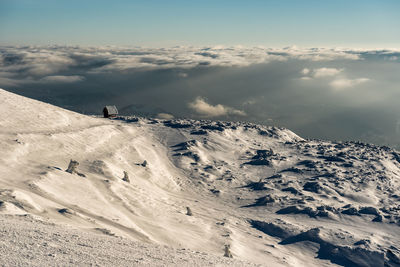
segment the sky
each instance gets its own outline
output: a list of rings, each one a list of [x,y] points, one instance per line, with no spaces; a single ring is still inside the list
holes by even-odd
[[[150,117],[225,120],[236,120],[286,127],[304,137],[335,140],[358,140],[400,148],[400,32],[400,0],[394,0],[211,0],[194,1],[182,0],[148,0],[144,1],[124,0],[0,0],[0,88],[86,114],[100,114],[104,105],[116,104],[122,115],[137,115]]]
[[[234,45],[280,47],[295,45],[305,47],[331,47],[394,48],[400,46],[400,0],[309,0],[305,1],[295,0],[253,0],[249,1],[233,0],[206,0],[198,1],[176,0],[148,0],[144,1],[126,0],[113,1],[95,0],[0,0],[0,45],[107,45],[130,46],[165,47],[180,45]]]

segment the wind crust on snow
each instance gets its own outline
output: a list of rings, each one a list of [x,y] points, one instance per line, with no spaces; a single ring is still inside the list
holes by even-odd
[[[71,226],[89,234],[96,233],[108,238],[125,238],[146,246],[152,244],[202,252],[219,257],[224,256],[226,246],[234,258],[271,266],[330,266],[334,264],[345,266],[398,266],[400,247],[400,210],[398,206],[400,183],[400,157],[398,152],[390,148],[357,142],[333,142],[317,140],[304,140],[289,130],[241,122],[223,122],[184,120],[168,120],[133,117],[119,117],[112,120],[86,116],[0,90],[0,113],[4,115],[0,121],[0,213],[0,217],[18,221],[23,219],[17,214],[31,214],[58,224],[63,229]],[[79,162],[79,170],[85,177],[65,172],[71,159]],[[35,260],[28,257],[24,263]],[[129,183],[123,180],[129,175]],[[189,206],[191,215],[187,216]],[[200,264],[207,265],[206,260]]]

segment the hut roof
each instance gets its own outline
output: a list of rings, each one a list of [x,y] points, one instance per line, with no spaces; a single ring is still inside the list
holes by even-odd
[[[108,105],[110,106],[105,106],[105,109],[107,109],[109,115],[117,115],[118,113],[118,111],[115,105]]]

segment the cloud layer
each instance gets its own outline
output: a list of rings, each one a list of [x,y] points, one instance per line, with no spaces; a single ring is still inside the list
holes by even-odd
[[[52,76],[46,76],[41,79],[41,81],[45,82],[54,83],[73,83],[83,81],[86,79],[82,76],[76,75],[67,76],[59,75],[54,75]]]
[[[310,81],[316,79],[332,79],[329,83],[330,87],[338,90],[347,88],[351,88],[369,81],[371,80],[368,78],[352,78],[354,79],[347,78],[346,74],[343,68],[339,69],[340,68],[333,68],[324,67],[318,68],[312,70],[308,68],[304,68],[299,72],[304,76],[300,79],[306,81]]]
[[[400,144],[398,126],[400,108],[398,104],[400,77],[400,50],[361,50],[289,47],[278,49],[262,47],[175,47],[171,48],[111,47],[66,47],[62,46],[40,47],[8,47],[0,47],[0,87],[24,95],[87,114],[98,114],[104,105],[114,104],[118,106],[120,113],[165,118],[207,118],[250,121],[258,123],[273,124],[290,128],[305,137],[336,139],[361,139],[368,142]]]
[[[329,84],[334,88],[339,89],[349,88],[369,81],[371,79],[365,78],[349,79],[343,78],[339,78],[334,80]]]
[[[220,104],[214,105],[207,103],[205,99],[201,97],[197,97],[194,101],[189,103],[188,106],[195,112],[199,115],[205,117],[209,117],[207,118],[226,116],[231,115],[240,116],[244,116],[247,114],[243,111],[239,110],[226,106]]]
[[[327,49],[318,48],[302,49],[291,47],[276,49],[261,47],[186,47],[162,48],[148,48],[92,47],[68,47],[62,46],[40,47],[8,47],[0,47],[0,87],[22,83],[26,80],[30,82],[42,79],[47,80],[54,78],[44,78],[48,76],[63,76],[66,72],[78,81],[80,78],[75,77],[80,70],[84,69],[88,73],[108,73],[116,71],[167,69],[175,68],[188,69],[198,67],[226,67],[233,66],[240,67],[266,63],[287,61],[292,59],[315,62],[327,62],[337,60],[362,60],[368,57],[379,55],[383,56],[389,61],[397,61],[400,55],[399,51],[388,50],[376,51],[363,50]],[[314,70],[312,74],[315,78],[336,75],[341,69],[323,67]],[[60,78],[59,82],[73,82],[72,77],[64,79]],[[187,77],[186,72],[181,72],[180,77]],[[306,67],[303,71],[310,71]],[[310,73],[302,73],[305,75]]]
[[[316,78],[324,77],[335,76],[342,72],[343,70],[344,69],[330,68],[323,67],[323,68],[314,69],[313,77],[314,76]]]

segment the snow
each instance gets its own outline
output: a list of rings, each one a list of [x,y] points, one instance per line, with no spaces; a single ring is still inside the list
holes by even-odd
[[[329,266],[333,265],[358,266],[399,266],[400,238],[400,192],[400,158],[398,152],[390,148],[355,142],[333,142],[303,139],[287,129],[243,123],[184,120],[169,120],[128,117],[109,119],[82,115],[14,94],[0,89],[0,182],[0,222],[2,226],[1,265],[45,265],[53,262],[57,265],[81,264],[118,265],[245,265],[258,264],[272,266]],[[65,172],[71,159],[78,161],[77,174]],[[233,259],[223,257],[226,245],[230,246]],[[85,240],[85,253],[74,237]],[[123,180],[125,171],[129,176],[129,182]],[[192,216],[187,216],[187,206],[192,212]],[[50,250],[45,242],[55,245]],[[136,248],[129,251],[126,246]]]
[[[253,263],[215,256],[203,252],[180,248],[173,248],[165,246],[138,242],[102,233],[102,229],[98,229],[97,233],[79,230],[68,227],[61,227],[52,223],[30,216],[7,216],[0,216],[0,240],[0,250],[2,266],[113,266],[211,266],[258,266]]]

